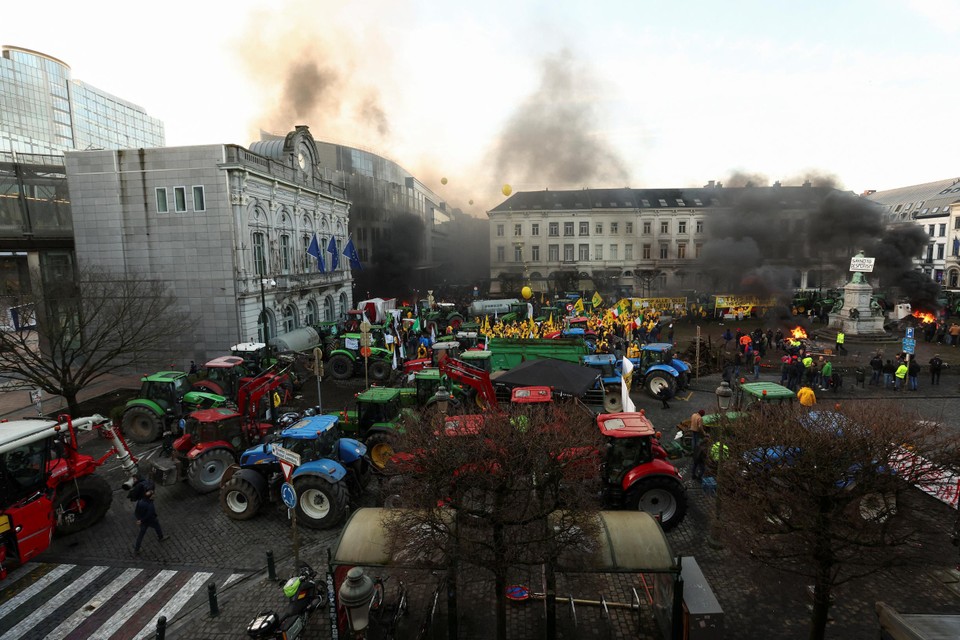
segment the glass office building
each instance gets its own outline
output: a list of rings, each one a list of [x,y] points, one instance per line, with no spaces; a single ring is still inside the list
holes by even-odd
[[[71,150],[161,147],[165,144],[164,129],[161,121],[148,115],[142,108],[80,81],[72,79],[70,67],[63,62],[45,54],[12,46],[3,46],[0,50],[0,153],[56,155]]]

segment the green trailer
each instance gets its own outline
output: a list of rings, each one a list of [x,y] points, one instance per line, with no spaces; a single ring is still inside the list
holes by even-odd
[[[508,370],[527,360],[548,359],[560,360],[579,364],[582,357],[589,354],[589,350],[585,341],[581,339],[550,339],[494,338],[489,341],[488,348],[491,354],[491,367],[492,371],[503,370]]]

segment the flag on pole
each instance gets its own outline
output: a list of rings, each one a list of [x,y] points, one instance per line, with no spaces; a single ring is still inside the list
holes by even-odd
[[[956,256],[960,255],[960,238],[955,238],[953,242],[953,255]]]
[[[348,258],[351,269],[355,269],[361,271],[363,270],[357,251],[352,241],[352,237],[350,237],[343,251],[344,256]]]
[[[614,317],[615,318],[619,318],[621,312],[618,306],[615,306],[610,309],[610,311]]]
[[[636,412],[636,407],[629,395],[630,388],[634,366],[632,362],[627,358],[623,356],[622,363],[621,401],[623,412]]]
[[[574,304],[574,310],[580,313],[584,313],[584,306],[582,298],[578,298],[576,302]]]
[[[322,273],[326,272],[323,256],[316,233],[314,233],[306,253],[316,259],[317,263],[317,269]]]
[[[601,306],[603,302],[602,298],[598,292],[595,292],[591,300],[592,305],[596,308]]]
[[[397,350],[393,351],[392,363],[392,367],[393,371],[398,369],[398,365]]]
[[[331,254],[331,259],[330,270],[334,271],[338,268],[339,264],[339,255],[335,236],[331,236],[327,248],[327,252]]]
[[[415,333],[419,334],[421,330],[421,324],[419,316],[414,320],[414,321],[411,327],[411,331]]]

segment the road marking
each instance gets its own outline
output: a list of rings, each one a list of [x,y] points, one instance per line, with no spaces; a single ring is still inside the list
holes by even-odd
[[[48,635],[44,640],[62,640],[101,607],[103,603],[107,602],[140,573],[143,569],[135,568],[126,570],[70,616]]]
[[[138,592],[113,616],[91,636],[89,640],[107,640],[135,613],[167,582],[178,572],[170,570],[165,570],[156,575],[143,589]]]
[[[692,390],[686,397],[682,398],[678,398],[679,400],[684,401],[688,401],[692,398],[693,394]]]
[[[3,640],[16,640],[32,630],[39,622],[52,613],[108,569],[104,566],[96,566],[85,572],[57,594],[51,598],[3,635]]]
[[[160,616],[166,616],[168,622],[172,619],[197,591],[213,574],[211,573],[197,573],[180,589],[176,595],[169,600],[161,609],[138,633],[133,640],[142,640],[155,634],[157,622]]]
[[[2,605],[0,605],[0,620],[19,606],[37,594],[51,584],[74,568],[76,566],[71,564],[69,565],[60,565],[42,577],[33,584],[26,588],[16,596]]]
[[[231,574],[226,581],[222,585],[221,589],[224,589],[245,576],[245,574]]]

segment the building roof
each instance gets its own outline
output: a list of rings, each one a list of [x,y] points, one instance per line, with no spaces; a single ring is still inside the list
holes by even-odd
[[[639,189],[623,188],[517,192],[492,209],[489,213],[536,210],[646,209],[728,207],[752,195],[768,197],[775,193],[782,196],[780,202],[786,208],[802,208],[808,206],[817,206],[833,188],[806,186],[798,187],[781,186],[777,187],[691,188]]]
[[[960,200],[960,178],[952,178],[933,182],[909,186],[883,191],[878,191],[864,197],[869,200],[883,206],[889,215],[897,220],[909,220],[927,217],[939,217],[949,214],[949,208],[944,212],[945,207],[949,207]]]

